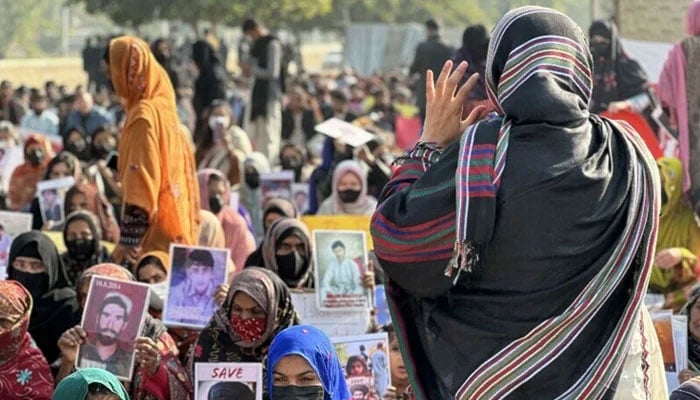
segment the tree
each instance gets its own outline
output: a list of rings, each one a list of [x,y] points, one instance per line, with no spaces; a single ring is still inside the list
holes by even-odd
[[[117,1],[111,0],[67,0],[67,4],[84,4],[86,11],[92,14],[96,14],[101,13],[106,15],[116,24],[136,29],[143,24],[152,21],[160,11],[171,2],[167,0],[121,0]]]
[[[45,11],[50,4],[50,0],[29,0],[25,1],[7,0],[0,0],[0,6],[2,10],[0,13],[0,33],[3,39],[0,42],[0,58],[6,57],[7,52],[11,45],[19,39],[27,45],[32,45],[26,49],[29,54],[33,54],[38,51],[35,41],[27,40],[21,40],[37,34],[41,27],[37,22],[43,17],[42,11]]]

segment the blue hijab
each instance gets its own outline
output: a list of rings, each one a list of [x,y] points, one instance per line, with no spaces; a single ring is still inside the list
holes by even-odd
[[[298,325],[285,329],[276,336],[272,342],[269,351],[267,361],[267,370],[270,375],[267,380],[268,392],[272,398],[274,380],[272,376],[274,372],[274,368],[281,359],[289,355],[297,355],[302,357],[310,364],[322,383],[325,394],[325,400],[348,400],[350,396],[345,380],[343,371],[335,349],[327,335],[317,328],[307,325]]]

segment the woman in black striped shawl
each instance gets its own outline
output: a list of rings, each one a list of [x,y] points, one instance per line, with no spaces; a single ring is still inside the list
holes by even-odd
[[[463,64],[448,78],[451,65],[447,62],[435,86],[429,73],[427,94],[428,106],[422,141],[407,155],[382,194],[371,227],[377,256],[388,277],[388,293],[397,332],[416,397],[420,399],[597,399],[614,397],[626,355],[637,354],[641,360],[631,364],[639,391],[648,397],[656,380],[650,378],[650,344],[657,344],[642,301],[648,281],[658,222],[658,171],[652,158],[634,131],[587,112],[592,88],[591,56],[583,32],[569,17],[550,9],[526,6],[507,13],[494,29],[487,59],[486,78],[489,97],[499,115],[473,125],[478,109],[465,121],[460,121],[460,106],[476,79],[474,75],[456,94],[456,85],[467,66]],[[640,353],[630,343],[646,346]]]

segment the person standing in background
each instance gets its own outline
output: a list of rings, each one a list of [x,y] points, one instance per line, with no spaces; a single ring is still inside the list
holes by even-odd
[[[254,79],[252,88],[250,108],[248,113],[247,124],[244,128],[250,136],[255,151],[263,153],[273,165],[279,153],[282,119],[282,96],[285,89],[285,85],[282,58],[283,53],[281,41],[275,36],[271,34],[258,22],[252,19],[247,19],[243,25],[243,33],[251,39],[253,43],[250,52],[249,64],[241,64],[241,68],[244,74]]]
[[[434,20],[430,18],[425,24],[427,35],[427,40],[423,42],[417,47],[414,60],[409,71],[410,75],[420,74],[420,79],[417,80],[415,90],[417,101],[421,114],[421,119],[425,120],[426,102],[425,80],[427,70],[439,71],[442,67],[443,63],[451,58],[453,54],[453,49],[442,41],[439,34],[439,24]]]
[[[115,250],[113,257],[118,261],[134,265],[140,254],[156,250],[168,251],[171,243],[193,245],[197,243],[200,214],[199,189],[195,174],[194,159],[191,148],[183,135],[175,107],[175,93],[166,72],[158,63],[146,43],[136,37],[124,36],[112,40],[105,60],[108,64],[116,95],[123,99],[126,112],[126,119],[119,147],[119,174],[123,191],[122,226],[120,244]]]

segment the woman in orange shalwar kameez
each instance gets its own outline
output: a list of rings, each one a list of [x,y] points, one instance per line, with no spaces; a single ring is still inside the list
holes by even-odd
[[[194,159],[191,149],[182,133],[176,109],[175,93],[167,74],[155,59],[146,43],[134,37],[124,36],[111,40],[106,59],[116,95],[122,99],[126,112],[126,120],[120,141],[118,170],[123,190],[122,222],[120,243],[115,253],[115,259],[134,266],[140,254],[156,250],[168,252],[170,243],[193,245],[197,243],[200,205],[198,184],[194,167]]]

